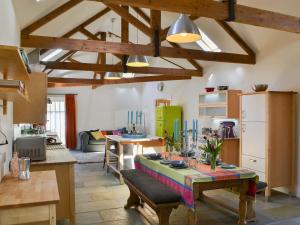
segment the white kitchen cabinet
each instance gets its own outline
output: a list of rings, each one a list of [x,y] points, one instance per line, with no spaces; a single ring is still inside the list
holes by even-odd
[[[240,144],[240,165],[245,168],[252,170],[258,174],[260,181],[265,181],[268,185],[265,194],[267,197],[271,195],[271,189],[279,187],[288,187],[292,194],[295,190],[295,115],[295,92],[262,92],[258,93],[243,93],[240,98],[241,112],[240,125],[241,123],[240,135],[241,139]]]
[[[262,94],[259,94],[255,95],[245,95],[243,96],[243,100],[241,106],[242,106],[241,115],[243,121],[263,122],[266,120],[266,95]]]
[[[266,136],[265,138],[266,132],[266,126],[265,122],[244,122],[241,124],[241,128],[242,132],[241,135],[243,140],[242,144],[243,154],[251,156],[253,156],[261,158],[265,158],[265,154]]]

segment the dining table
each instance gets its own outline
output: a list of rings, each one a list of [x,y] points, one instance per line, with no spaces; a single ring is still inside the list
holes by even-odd
[[[253,202],[255,198],[256,190],[256,182],[257,176],[254,172],[247,169],[237,167],[229,169],[225,169],[219,166],[214,170],[211,169],[210,165],[206,165],[195,159],[178,156],[167,157],[172,160],[184,160],[188,166],[185,168],[175,168],[170,165],[162,164],[162,160],[152,160],[145,155],[137,155],[135,158],[135,168],[151,176],[162,183],[166,185],[175,192],[181,194],[182,202],[188,209],[188,225],[196,225],[198,220],[197,215],[197,204],[199,204],[204,191],[228,188],[235,188],[239,190],[239,206],[237,210],[239,217],[237,224],[242,225],[246,224],[246,218],[255,212],[253,208]],[[168,153],[163,153],[161,157],[166,158]]]

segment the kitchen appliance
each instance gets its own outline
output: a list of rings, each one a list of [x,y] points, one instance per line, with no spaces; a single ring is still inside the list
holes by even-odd
[[[219,130],[219,136],[222,138],[232,138],[236,137],[236,135],[234,131],[235,122],[229,121],[224,121],[220,123]]]
[[[22,180],[26,180],[30,179],[30,158],[28,157],[21,157],[18,162],[19,166],[19,179]]]
[[[33,161],[39,161],[46,160],[46,137],[38,136],[35,136],[31,137],[21,137],[17,138],[14,144],[15,153],[16,152],[17,152],[19,157],[28,157]]]

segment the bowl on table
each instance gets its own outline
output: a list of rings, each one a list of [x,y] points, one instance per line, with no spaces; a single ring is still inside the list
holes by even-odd
[[[172,162],[171,160],[170,167],[175,168],[187,168],[188,167],[186,163],[184,162],[186,161],[180,160],[173,160]]]
[[[205,87],[206,92],[212,92],[216,89],[214,87]]]
[[[144,155],[145,157],[151,160],[158,160],[162,159],[162,155],[159,153],[151,153],[153,154],[148,154]]]
[[[208,157],[206,160],[205,158],[202,162],[203,164],[210,165],[210,160]],[[216,161],[216,165],[218,166],[222,164],[222,163],[221,159],[217,159]]]
[[[253,91],[258,92],[263,92],[267,90],[268,86],[267,84],[254,84],[252,87]]]
[[[217,88],[219,91],[228,90],[229,86],[217,86]]]

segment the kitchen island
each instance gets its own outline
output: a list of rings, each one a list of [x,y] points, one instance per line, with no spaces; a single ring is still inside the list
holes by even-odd
[[[41,171],[54,170],[56,173],[58,186],[60,197],[60,202],[57,204],[56,211],[57,220],[69,219],[71,225],[75,225],[75,193],[74,170],[74,165],[77,161],[63,145],[48,145],[46,152],[46,160],[42,161],[32,162],[31,167],[31,171]]]

